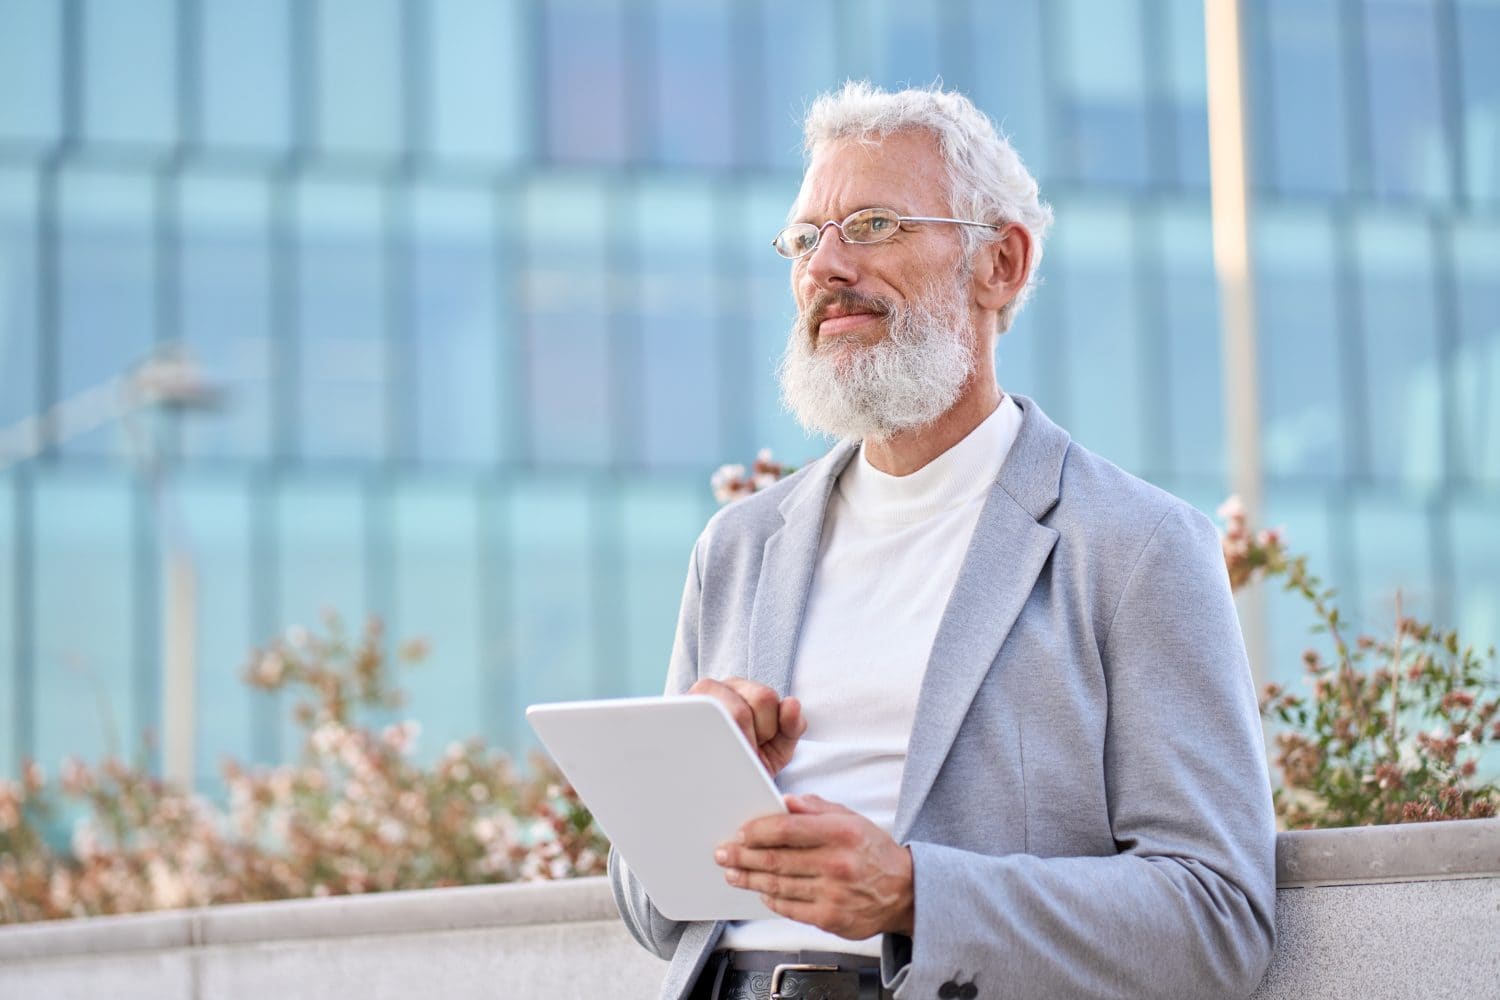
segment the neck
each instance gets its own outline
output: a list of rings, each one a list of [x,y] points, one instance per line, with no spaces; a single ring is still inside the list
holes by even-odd
[[[866,438],[863,443],[866,458],[874,468],[889,475],[904,476],[918,471],[964,438],[995,411],[1003,397],[991,369],[983,375],[976,376],[955,405],[931,424],[884,438]]]

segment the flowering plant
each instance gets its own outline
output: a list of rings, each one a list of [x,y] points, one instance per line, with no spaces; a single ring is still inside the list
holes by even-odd
[[[1276,764],[1282,783],[1274,792],[1278,818],[1288,828],[1338,827],[1363,824],[1491,817],[1500,812],[1500,785],[1476,782],[1482,744],[1500,739],[1500,680],[1486,670],[1496,663],[1493,647],[1482,654],[1460,642],[1458,635],[1402,614],[1398,593],[1393,636],[1384,639],[1361,634],[1350,641],[1332,592],[1308,571],[1305,556],[1290,556],[1278,531],[1250,532],[1243,506],[1232,496],[1218,512],[1227,526],[1221,541],[1231,581],[1238,588],[1261,578],[1281,578],[1286,589],[1308,600],[1317,619],[1315,630],[1332,640],[1332,657],[1310,648],[1301,659],[1312,689],[1310,697],[1268,683],[1261,696],[1261,714],[1286,726],[1275,735]]]
[[[781,465],[774,460],[770,449],[760,449],[748,473],[742,464],[724,464],[711,476],[710,484],[717,501],[722,505],[764,489],[796,471],[794,467]]]
[[[360,711],[396,708],[402,696],[391,684],[380,623],[373,620],[354,638],[331,616],[324,636],[297,627],[253,656],[245,680],[260,689],[301,694],[293,715],[303,732],[302,759],[293,765],[254,769],[231,761],[223,767],[229,802],[227,811],[151,775],[146,769],[108,760],[95,770],[75,761],[65,762],[59,789],[50,789],[39,767],[28,762],[20,782],[0,782],[0,923],[245,901],[597,874],[603,872],[608,846],[575,794],[549,763],[537,758],[527,776],[517,774],[506,757],[476,741],[451,744],[432,767],[422,767],[412,757],[419,726],[407,720],[376,729],[357,724]],[[70,852],[55,852],[38,829],[66,803],[85,814],[74,825]],[[406,643],[398,658],[412,663],[426,654],[421,643]]]

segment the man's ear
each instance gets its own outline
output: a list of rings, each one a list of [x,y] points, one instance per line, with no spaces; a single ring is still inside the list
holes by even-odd
[[[980,308],[998,311],[1021,293],[1030,272],[1032,247],[1031,235],[1024,226],[1012,223],[1007,225],[1002,232],[1000,239],[983,245],[975,259],[973,277],[975,301]]]

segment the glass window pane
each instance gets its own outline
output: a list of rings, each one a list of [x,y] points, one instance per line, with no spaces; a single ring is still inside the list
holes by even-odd
[[[172,0],[139,0],[127,4],[105,0],[84,0],[82,12],[84,38],[80,64],[83,78],[83,132],[90,142],[167,146],[177,141],[177,31]]]
[[[1330,515],[1330,504],[1321,490],[1269,484],[1265,496],[1266,511],[1264,526],[1280,528],[1291,552],[1307,556],[1309,571],[1322,580],[1325,586],[1343,589],[1349,582],[1340,578]],[[1312,647],[1330,655],[1333,647],[1325,634],[1314,634],[1312,630],[1316,622],[1310,602],[1274,583],[1264,588],[1270,661],[1262,672],[1265,682],[1277,682],[1295,693],[1311,695],[1301,658],[1304,650]],[[1344,602],[1340,602],[1341,609],[1351,611]]]
[[[36,552],[33,569],[35,616],[35,748],[37,759],[53,774],[64,755],[97,760],[108,754],[133,757],[141,747],[143,719],[137,717],[133,673],[136,631],[133,521],[134,499],[126,480],[44,472],[36,477],[33,509]]]
[[[548,154],[557,160],[619,164],[631,154],[632,116],[626,102],[630,92],[628,63],[625,58],[626,8],[621,0],[556,0],[543,8],[546,67],[546,129]]]
[[[1338,333],[1342,320],[1337,300],[1338,274],[1332,228],[1319,217],[1265,211],[1256,218],[1254,251],[1257,264],[1257,329],[1262,458],[1267,476],[1341,479],[1350,468],[1344,430],[1341,347]]]
[[[1207,190],[1209,183],[1209,164],[1206,77],[1204,6],[1200,0],[1167,0],[1165,15],[1165,45],[1168,62],[1164,69],[1167,91],[1165,96],[1167,112],[1170,116],[1174,180],[1178,185],[1195,190]]]
[[[595,618],[591,599],[594,589],[592,504],[586,486],[547,478],[520,483],[510,497],[511,596],[514,603],[515,658],[508,668],[514,672],[517,717],[506,722],[513,748],[531,744],[529,729],[520,714],[526,705],[547,701],[593,698],[600,689],[596,666]]]
[[[1500,48],[1500,3],[1495,0],[1459,0],[1456,8],[1458,51],[1456,55],[1460,66],[1461,117],[1463,134],[1464,166],[1468,196],[1476,202],[1493,206],[1500,203],[1500,62],[1493,57]]]
[[[1462,224],[1453,232],[1453,259],[1456,271],[1457,355],[1454,360],[1456,397],[1451,404],[1456,409],[1454,453],[1459,467],[1456,472],[1465,478],[1500,486],[1500,267],[1500,225]]]
[[[0,103],[0,142],[17,141],[30,144],[43,144],[55,141],[62,131],[61,78],[61,26],[63,6],[52,0],[0,0],[0,25],[6,26],[0,33],[0,94],[8,95]]]
[[[1366,0],[1364,26],[1366,82],[1369,95],[1373,186],[1376,194],[1389,197],[1424,197],[1438,199],[1450,197],[1450,141],[1446,133],[1439,72],[1434,5],[1427,0]]]
[[[860,17],[845,20],[842,42],[835,50],[843,62],[840,78],[867,79],[887,89],[926,86],[941,76],[943,63],[939,49],[939,24],[937,4],[912,3],[907,0],[865,0],[860,6]],[[832,82],[823,89],[838,85]],[[833,56],[832,50],[824,58]]]
[[[523,282],[523,311],[531,457],[539,464],[604,464],[611,455],[610,365],[612,329],[611,288],[613,283],[608,255],[611,204],[605,188],[596,184],[561,180],[534,183],[525,194],[524,218],[529,247]]]
[[[196,766],[200,790],[218,787],[220,761],[227,757],[243,761],[254,758],[252,730],[252,689],[241,680],[249,651],[267,638],[252,631],[253,586],[252,503],[243,480],[196,477],[179,480],[171,489],[180,515],[185,544],[196,573],[196,653],[197,703]]]
[[[108,404],[108,395],[78,398],[82,393],[103,388],[113,379],[127,373],[148,356],[156,337],[158,319],[156,291],[157,273],[154,207],[156,185],[149,175],[119,172],[103,173],[79,169],[60,173],[59,186],[59,399],[79,404],[68,408],[77,418],[66,422],[59,434],[73,438],[61,447],[64,453],[96,455],[127,453],[127,440],[120,425],[118,409]],[[95,422],[99,427],[85,432],[80,429]]]
[[[180,310],[181,336],[208,379],[225,391],[222,403],[217,409],[188,414],[182,421],[182,443],[185,454],[204,457],[265,458],[271,454],[273,325],[270,192],[265,182],[245,177],[189,172],[181,178],[178,190]]]
[[[837,84],[837,69],[830,64],[837,49],[834,5],[827,3],[810,5],[799,0],[767,0],[752,6],[761,31],[756,48],[761,62],[752,95],[757,120],[750,123],[749,163],[800,170],[802,162],[801,118],[806,104],[814,94]]]
[[[1439,613],[1432,561],[1433,542],[1431,521],[1424,504],[1387,495],[1354,497],[1350,513],[1355,552],[1357,582],[1340,606],[1353,614],[1353,630],[1378,635],[1389,635],[1393,633],[1397,598],[1399,592],[1402,614],[1432,621]]]
[[[1264,61],[1270,76],[1266,86],[1252,91],[1252,99],[1268,102],[1259,119],[1268,123],[1273,185],[1284,194],[1341,194],[1348,186],[1348,135],[1344,110],[1347,100],[1342,67],[1339,5],[1308,3],[1303,0],[1266,0],[1264,10],[1267,52]]]
[[[1061,96],[1063,115],[1059,122],[1070,157],[1070,175],[1084,181],[1107,184],[1142,185],[1149,180],[1148,146],[1149,136],[1141,0],[1124,0],[1107,4],[1087,3],[1071,0],[1058,9],[1063,41]]]
[[[1500,514],[1494,498],[1474,497],[1455,499],[1449,513],[1449,536],[1456,544],[1451,545],[1455,561],[1455,598],[1453,626],[1459,629],[1461,640],[1480,649],[1500,644],[1500,575],[1495,572],[1500,563]]]
[[[200,17],[201,140],[207,145],[240,150],[252,150],[272,154],[286,150],[293,142],[291,82],[293,78],[290,49],[291,31],[289,0],[203,0]]]
[[[0,466],[5,462],[3,455],[34,447],[35,434],[16,428],[17,422],[37,415],[40,401],[38,397],[38,290],[40,283],[37,255],[38,224],[36,184],[30,171],[0,168]],[[11,432],[19,436],[9,440]]]
[[[623,546],[622,577],[611,589],[624,604],[625,639],[624,662],[615,666],[620,672],[609,693],[621,695],[651,695],[660,693],[664,686],[690,553],[712,506],[705,478],[693,477],[680,482],[627,482],[620,496],[620,541]]]
[[[298,248],[298,420],[304,458],[376,459],[385,455],[387,438],[386,407],[388,356],[383,189],[373,182],[304,180],[297,189]]]
[[[502,397],[511,382],[499,379],[502,344],[513,336],[509,324],[502,321],[502,268],[496,243],[496,209],[492,193],[482,188],[416,188],[412,202],[413,300],[411,343],[415,353],[416,452],[423,462],[459,462],[480,465],[494,462],[499,452],[501,414],[512,414],[514,402]]]
[[[1206,208],[1187,210],[1168,210],[1157,221],[1156,246],[1163,265],[1160,304],[1163,311],[1164,365],[1151,392],[1167,399],[1165,426],[1170,437],[1170,471],[1173,476],[1221,479],[1226,473],[1223,377],[1219,306],[1209,217]]]
[[[972,58],[977,68],[971,96],[1007,133],[1030,171],[1039,177],[1052,175],[1054,166],[1049,155],[1055,123],[1047,108],[1047,88],[1037,84],[1052,72],[1047,62],[1045,18],[1058,16],[1043,10],[1047,0],[1013,0],[1007,3],[983,3],[969,5],[970,30],[964,36],[973,50]]]
[[[1426,223],[1397,219],[1370,218],[1359,223],[1356,232],[1360,285],[1361,341],[1365,360],[1364,420],[1370,448],[1371,472],[1377,477],[1420,485],[1434,484],[1444,475],[1443,434],[1443,374],[1435,327],[1436,311],[1431,263],[1435,253]]]
[[[1136,280],[1134,224],[1128,210],[1113,204],[1074,202],[1060,208],[1049,263],[1057,282],[1061,316],[1064,323],[1067,363],[1059,362],[1067,372],[1068,428],[1079,442],[1136,474],[1144,474],[1146,462],[1146,405],[1139,293]]]
[[[363,630],[366,615],[375,611],[367,605],[366,526],[365,502],[360,485],[343,480],[306,479],[289,479],[278,484],[275,512],[276,534],[276,628],[281,631],[296,625],[321,634],[326,633],[325,614],[337,614],[349,636],[358,636]],[[301,732],[290,722],[290,701],[285,701],[280,744],[282,760],[294,758],[300,746]]]
[[[479,507],[471,488],[411,483],[398,486],[393,501],[395,606],[389,636],[394,642],[424,637],[429,643],[429,654],[420,664],[396,674],[396,682],[410,697],[401,715],[419,721],[422,727],[418,749],[421,760],[436,760],[450,742],[472,738],[484,730],[487,707],[481,686],[481,561]]]
[[[721,336],[719,320],[724,311],[715,264],[720,257],[714,236],[723,230],[718,223],[720,206],[706,188],[664,184],[643,186],[636,200],[632,230],[639,235],[640,274],[637,293],[632,300],[637,305],[641,352],[641,383],[628,402],[638,410],[641,439],[636,444],[645,463],[654,466],[688,465],[696,469],[711,468],[726,460],[721,428],[724,416],[718,355]]]
[[[426,61],[431,77],[429,115],[432,151],[440,158],[510,163],[522,158],[534,102],[530,93],[532,76],[530,27],[520,0],[437,0],[430,6],[429,43]]]
[[[403,28],[398,0],[319,0],[316,19],[317,129],[319,149],[326,154],[386,156],[399,152],[402,144],[403,72],[401,45]]]
[[[15,644],[17,640],[16,614],[17,606],[17,537],[16,512],[18,485],[14,475],[0,470],[0,726],[4,726],[4,735],[0,737],[0,777],[18,774],[19,764],[17,752],[17,687],[19,666]]]
[[[657,157],[664,163],[723,167],[732,164],[736,145],[734,130],[740,118],[731,107],[731,80],[739,48],[730,45],[731,11],[728,0],[658,0],[655,28],[655,115],[658,137]]]

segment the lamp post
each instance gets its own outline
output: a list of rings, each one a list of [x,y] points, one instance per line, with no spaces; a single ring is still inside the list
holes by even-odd
[[[196,571],[186,528],[165,487],[165,467],[150,435],[139,423],[139,416],[152,410],[201,411],[218,407],[224,392],[207,379],[200,366],[177,345],[167,343],[138,365],[0,431],[0,469],[30,460],[82,434],[118,421],[126,429],[137,467],[150,488],[153,515],[162,544],[166,599],[163,606],[162,715],[163,775],[191,790],[195,777],[196,711],[196,642],[197,590]]]

